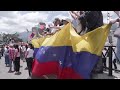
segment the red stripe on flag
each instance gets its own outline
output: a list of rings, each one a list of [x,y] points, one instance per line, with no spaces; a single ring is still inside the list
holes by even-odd
[[[82,76],[81,76],[75,72],[72,68],[67,67],[65,68],[59,68],[59,72],[58,79],[83,79]]]
[[[83,79],[82,76],[81,76],[75,72],[72,68],[67,68],[69,67],[65,68],[61,68],[59,67],[59,63],[54,61],[52,62],[48,62],[40,63],[36,60],[34,60],[32,70],[32,75],[36,77],[40,77],[44,75],[47,75],[54,74],[58,76],[58,79]]]
[[[36,60],[34,60],[32,70],[32,75],[38,77],[42,77],[40,76],[52,74],[58,75],[58,67],[59,63],[55,61],[51,62],[53,61],[41,63]]]

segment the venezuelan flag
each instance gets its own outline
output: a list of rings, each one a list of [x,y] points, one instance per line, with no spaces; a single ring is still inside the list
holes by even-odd
[[[104,25],[82,36],[80,36],[76,33],[71,24],[72,23],[68,23],[61,31],[58,32],[54,35],[48,38],[44,38],[44,40],[37,40],[36,45],[34,40],[34,46],[36,46],[40,47],[37,52],[35,57],[34,66],[33,64],[32,74],[35,76],[40,76],[44,75],[55,74],[57,75],[59,79],[89,79],[90,77],[91,72],[93,68],[98,61],[100,56],[101,56],[104,45],[107,37],[109,33],[110,27],[111,29],[111,24]],[[42,43],[40,46],[39,42],[41,41]]]

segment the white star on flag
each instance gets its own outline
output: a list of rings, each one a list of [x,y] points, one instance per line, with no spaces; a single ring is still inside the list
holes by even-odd
[[[45,54],[45,50],[42,48],[41,47],[41,51],[44,55]]]
[[[54,57],[56,57],[56,54],[53,54]]]
[[[43,51],[43,54],[45,54],[45,51]]]
[[[43,51],[43,48],[41,48],[41,51]]]
[[[63,62],[59,61],[59,64],[62,65],[62,63]]]

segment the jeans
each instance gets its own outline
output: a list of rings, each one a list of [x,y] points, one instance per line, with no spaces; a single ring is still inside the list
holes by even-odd
[[[119,63],[120,61],[120,38],[117,38],[117,43],[115,53],[116,51],[116,56],[114,55],[113,54],[113,59],[116,59]],[[115,57],[117,56],[117,58]]]
[[[6,65],[9,64],[9,55],[5,55],[5,63]]]
[[[24,60],[24,53],[22,51],[20,54],[20,59],[23,60]]]
[[[9,59],[9,63],[10,69],[8,70],[12,71],[12,64],[13,62],[14,72],[15,70],[15,64],[13,60]]]

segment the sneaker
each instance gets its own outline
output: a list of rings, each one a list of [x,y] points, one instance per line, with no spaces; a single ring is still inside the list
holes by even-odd
[[[28,67],[26,67],[25,70],[28,70]]]
[[[113,71],[116,73],[119,73],[119,71],[117,70]]]
[[[20,75],[22,73],[18,72],[15,72],[15,75]]]
[[[18,75],[18,72],[16,72],[15,75]]]
[[[10,71],[9,69],[8,73],[12,73],[11,69]]]
[[[30,75],[27,79],[31,79]]]
[[[120,61],[117,61],[117,64],[120,64]]]
[[[107,71],[106,67],[105,69],[104,67],[103,71]]]
[[[7,63],[6,67],[10,67]]]

